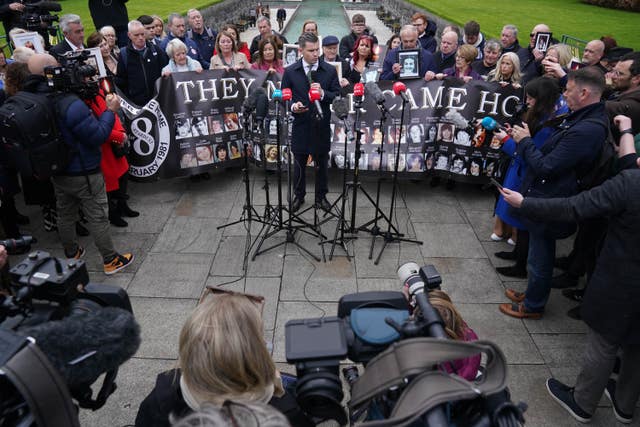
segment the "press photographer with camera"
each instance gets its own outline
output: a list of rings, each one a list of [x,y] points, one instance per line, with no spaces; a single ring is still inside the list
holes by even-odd
[[[70,149],[70,159],[64,172],[52,177],[57,203],[59,235],[67,258],[81,258],[86,251],[78,244],[75,223],[78,218],[78,210],[81,208],[88,222],[88,228],[103,259],[105,274],[113,274],[129,265],[135,257],[130,253],[119,254],[114,248],[107,216],[107,199],[104,180],[100,170],[101,146],[111,133],[115,122],[115,113],[120,107],[120,98],[114,94],[108,94],[105,99],[107,109],[97,119],[80,97],[74,93],[54,94],[54,89],[49,86],[45,71],[65,81],[64,86],[73,88],[86,97],[95,97],[97,93],[97,81],[93,93],[86,81],[88,76],[67,76],[64,72],[76,72],[89,74],[90,70],[68,58],[67,67],[63,69],[53,56],[46,54],[36,54],[30,58],[28,65],[31,73],[24,85],[24,90],[28,92],[52,95],[59,132]],[[56,87],[55,77],[52,81]]]
[[[135,422],[136,427],[168,427],[176,419],[198,410],[207,402],[217,407],[256,402],[268,403],[285,414],[295,427],[308,425],[301,414],[295,412],[295,400],[284,392],[280,375],[277,371],[263,337],[263,324],[261,311],[264,297],[236,293],[219,288],[209,288],[201,301],[186,321],[180,333],[178,368],[159,374],[154,388],[141,404]]]

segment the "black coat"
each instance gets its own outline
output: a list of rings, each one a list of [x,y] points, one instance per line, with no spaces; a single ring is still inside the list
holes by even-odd
[[[168,62],[168,58],[165,52],[157,46],[147,42],[146,45],[146,50],[142,53],[133,48],[130,42],[125,49],[121,50],[121,57],[118,63],[116,75],[116,84],[126,95],[130,101],[140,106],[144,105],[155,95],[155,82],[161,75],[162,69]]]
[[[310,104],[308,93],[310,88],[310,84],[305,73],[302,59],[287,67],[283,75],[281,87],[292,89],[292,103],[301,102],[310,107],[307,112],[294,115],[292,135],[292,151],[297,154],[305,154],[328,153],[330,149],[331,139],[330,121],[331,117],[330,106],[333,100],[340,92],[340,86],[335,68],[323,61],[318,61],[318,69],[315,76],[315,82],[320,83],[324,93],[324,98],[320,102],[323,113],[323,119],[318,122],[315,118],[315,106]]]
[[[96,29],[100,29],[104,26],[110,25],[116,28],[121,27],[126,27],[129,22],[127,8],[125,4],[127,0],[113,0],[106,2],[103,0],[89,0],[88,6]]]
[[[525,198],[520,210],[522,214],[538,220],[550,220],[579,221],[590,218],[609,217],[609,224],[603,246],[583,301],[582,318],[589,326],[608,340],[617,344],[640,344],[640,169],[635,168],[624,171],[597,187],[569,198],[542,199]]]

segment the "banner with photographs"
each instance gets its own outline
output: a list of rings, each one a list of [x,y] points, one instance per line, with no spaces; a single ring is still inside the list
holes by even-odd
[[[500,123],[513,121],[521,103],[522,91],[492,83],[473,81],[466,84],[456,79],[426,82],[421,79],[405,80],[408,101],[401,132],[402,100],[392,92],[392,82],[382,81],[377,83],[385,95],[386,121],[381,127],[381,110],[370,97],[365,96],[355,125],[356,113],[352,96],[349,95],[350,114],[346,123],[333,116],[331,125],[333,137],[329,159],[332,167],[354,167],[356,140],[348,138],[354,128],[360,129],[361,154],[358,162],[362,171],[393,171],[397,148],[399,152],[398,171],[406,174],[427,172],[448,176],[457,181],[484,182],[491,173],[501,155],[501,142],[475,122],[489,115]],[[280,126],[281,159],[286,161],[289,126],[275,119],[276,102],[270,102],[269,113],[265,119],[263,141],[253,127],[252,117],[242,117],[242,105],[247,95],[259,87],[264,87],[269,97],[279,85],[280,76],[257,70],[242,70],[238,72],[208,70],[201,73],[190,72],[176,73],[157,81],[158,96],[141,108],[122,101],[129,120],[132,145],[130,175],[140,179],[153,179],[192,175],[218,167],[239,166],[244,153],[242,141],[247,141],[247,149],[252,160],[262,160],[263,148],[268,168],[275,168],[277,161],[277,134]]]

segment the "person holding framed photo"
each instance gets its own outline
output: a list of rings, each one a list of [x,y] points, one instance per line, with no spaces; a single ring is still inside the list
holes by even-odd
[[[403,78],[415,78],[424,77],[429,71],[433,72],[437,69],[431,53],[419,45],[418,40],[418,30],[412,25],[406,25],[401,28],[400,35],[401,43],[400,47],[389,51],[386,56],[383,65],[383,70],[379,80],[397,80]],[[409,63],[400,63],[400,59],[409,60]],[[414,67],[417,65],[417,72],[413,69],[409,72],[410,67]],[[414,59],[413,65],[409,59]],[[411,51],[404,54],[405,51]],[[406,65],[407,69],[403,69]]]
[[[363,75],[371,63],[375,61],[374,46],[374,41],[371,36],[364,34],[359,36],[354,45],[354,49],[350,58],[348,71],[344,73],[344,77],[348,80],[351,85],[361,82]]]

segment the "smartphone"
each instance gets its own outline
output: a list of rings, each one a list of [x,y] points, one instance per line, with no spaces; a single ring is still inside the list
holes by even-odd
[[[501,190],[503,189],[503,187],[498,181],[493,178],[490,178],[490,184],[494,185],[496,187]]]

